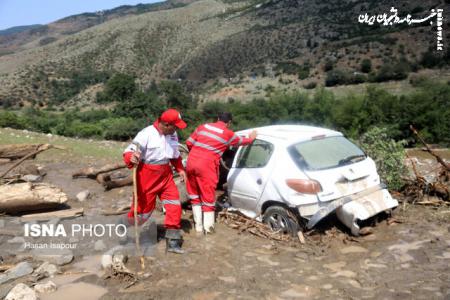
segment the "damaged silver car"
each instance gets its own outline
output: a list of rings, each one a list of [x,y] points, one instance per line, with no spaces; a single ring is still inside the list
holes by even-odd
[[[360,230],[360,222],[368,219],[382,212],[395,208],[398,204],[381,182],[374,161],[369,157],[356,145],[344,137],[342,133],[324,128],[298,125],[276,125],[256,128],[259,137],[250,145],[238,147],[229,158],[230,166],[227,176],[227,189],[230,208],[238,210],[247,216],[269,224],[272,229],[294,234],[299,229],[298,224],[301,219],[306,220],[306,228],[312,228],[328,215],[335,212],[339,220],[349,228],[354,235],[358,235]],[[252,129],[237,132],[238,135],[247,135]]]

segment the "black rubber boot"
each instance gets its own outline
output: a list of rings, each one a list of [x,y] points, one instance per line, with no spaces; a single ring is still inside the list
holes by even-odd
[[[181,248],[182,242],[181,236],[179,230],[175,229],[168,229],[167,228],[165,237],[166,239],[166,252],[176,253],[177,254],[182,254],[186,252]]]

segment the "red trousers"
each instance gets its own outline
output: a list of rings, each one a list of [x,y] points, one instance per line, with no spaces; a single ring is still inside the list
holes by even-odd
[[[141,163],[138,168],[137,173],[138,212],[139,216],[139,224],[149,218],[156,205],[156,197],[158,196],[163,205],[166,212],[164,223],[165,228],[170,229],[179,229],[181,222],[181,204],[178,190],[175,183],[174,183],[172,170],[169,164],[161,165],[155,165],[143,164]],[[129,223],[134,224],[134,202],[132,202],[130,211],[127,217],[133,221]]]
[[[187,161],[186,172],[188,179],[186,187],[190,199],[193,206],[198,205],[202,205],[202,211],[209,212],[215,210],[215,192],[218,181],[219,161],[208,157],[189,156]]]

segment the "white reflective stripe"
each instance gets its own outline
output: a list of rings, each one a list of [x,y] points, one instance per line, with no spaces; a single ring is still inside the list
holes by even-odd
[[[187,141],[194,143],[196,141],[191,137],[189,137]]]
[[[191,206],[200,206],[203,204],[201,203],[192,203]]]
[[[199,198],[199,195],[189,194],[188,197],[190,199],[195,199]]]
[[[210,207],[215,207],[215,203],[212,203],[202,202],[202,205]]]
[[[148,160],[142,159],[141,161],[145,163],[145,164],[160,165],[164,165],[169,163],[169,160],[168,159],[158,160]]]
[[[238,145],[240,146],[242,144],[243,140],[243,138],[239,136],[238,135],[239,140]]]
[[[138,218],[143,218],[148,219],[151,215],[152,213],[151,212],[149,213],[138,214]]]
[[[213,147],[202,143],[197,141],[194,141],[193,145],[196,146],[207,149],[208,150],[212,151],[220,155],[224,154],[223,153],[223,152]]]
[[[212,133],[205,131],[201,131],[197,133],[200,135],[203,135],[211,138],[224,144],[228,144],[226,140]]]
[[[223,129],[218,128],[209,124],[205,124],[204,127],[208,129],[216,132],[221,134],[223,133]]]
[[[164,205],[166,204],[181,205],[180,200],[162,200],[162,204]]]

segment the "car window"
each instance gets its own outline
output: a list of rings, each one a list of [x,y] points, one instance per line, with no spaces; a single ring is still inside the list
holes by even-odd
[[[332,168],[350,164],[366,159],[365,153],[358,147],[343,136],[337,136],[335,137],[331,137],[303,142],[290,146],[288,150],[292,158],[301,169],[308,170],[320,170]]]
[[[252,144],[247,146],[243,146],[243,149],[241,150],[237,159],[236,168],[257,168],[264,167],[268,162],[273,152],[274,147],[271,143],[256,139]]]

